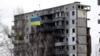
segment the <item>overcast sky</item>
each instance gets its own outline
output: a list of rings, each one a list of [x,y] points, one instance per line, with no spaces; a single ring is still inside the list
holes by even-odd
[[[20,7],[24,9],[23,10],[26,12],[30,12],[35,10],[39,10],[39,3],[40,5],[40,9],[43,9],[57,6],[66,4],[71,3],[75,2],[73,1],[78,1],[82,3],[83,4],[90,5],[91,6],[91,10],[88,14],[88,18],[90,18],[90,20],[88,22],[88,26],[91,27],[91,31],[92,41],[92,50],[93,48],[92,56],[96,55],[94,54],[95,52],[95,47],[98,43],[98,38],[99,40],[100,34],[98,33],[100,30],[100,25],[97,24],[97,21],[100,17],[98,15],[100,11],[100,6],[97,5],[97,0],[0,0],[0,21],[4,24],[9,26],[10,29],[13,24],[13,22],[14,16],[13,18],[14,12],[16,9],[16,8]]]

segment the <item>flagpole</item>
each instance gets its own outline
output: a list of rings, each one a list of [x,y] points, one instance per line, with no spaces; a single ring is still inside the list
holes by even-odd
[[[39,3],[39,10],[41,10],[40,5]]]

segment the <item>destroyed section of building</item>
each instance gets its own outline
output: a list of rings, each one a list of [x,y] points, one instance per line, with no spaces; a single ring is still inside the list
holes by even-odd
[[[91,50],[91,40],[90,42],[91,38],[89,32],[89,28],[87,28],[87,12],[90,11],[90,6],[86,5],[80,4],[80,2],[75,2],[73,3],[64,5],[51,8],[41,10],[27,13],[16,15],[15,16],[15,22],[14,22],[15,24],[13,28],[14,28],[15,34],[13,40],[15,47],[14,51],[16,51],[13,53],[17,53],[14,55],[17,56],[90,56]],[[30,18],[34,18],[35,17],[39,17],[41,18],[40,23],[41,21],[41,25],[39,26],[31,26],[30,23]],[[18,44],[23,43],[20,45]],[[19,55],[15,55],[17,54],[19,54]],[[20,47],[22,48],[19,48]]]

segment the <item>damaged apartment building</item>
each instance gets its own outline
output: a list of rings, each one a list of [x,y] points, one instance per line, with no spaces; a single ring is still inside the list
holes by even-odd
[[[14,56],[90,56],[91,52],[91,37],[89,32],[90,28],[88,27],[87,26],[87,12],[90,11],[90,6],[82,4],[79,2],[75,2],[73,3],[72,3],[55,7],[41,10],[36,11],[27,13],[25,13],[17,15],[14,16],[14,26],[12,28],[14,31],[13,36],[14,50]],[[36,17],[40,17],[41,19],[40,21],[41,25],[37,26],[31,26],[30,23],[30,19]]]

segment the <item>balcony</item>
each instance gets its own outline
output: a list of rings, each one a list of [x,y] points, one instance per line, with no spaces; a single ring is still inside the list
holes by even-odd
[[[62,25],[58,25],[53,28],[57,29],[64,29],[64,26]]]
[[[54,27],[47,27],[49,26],[43,28],[40,30],[45,31],[53,31],[54,29]]]
[[[58,33],[53,33],[53,37],[54,36],[64,37],[66,35]]]
[[[65,54],[65,51],[61,51],[57,50],[56,49],[55,54]]]
[[[64,20],[64,16],[60,17],[58,17],[53,19],[53,21],[60,21]]]
[[[66,44],[63,42],[57,42],[56,41],[55,46],[62,46]]]
[[[43,20],[42,19],[41,24],[46,23],[52,23],[52,20],[50,19],[45,19],[47,20]]]
[[[88,11],[92,10],[91,9],[91,7],[87,5],[79,5],[78,4],[77,9]]]

